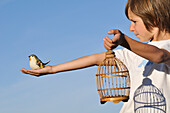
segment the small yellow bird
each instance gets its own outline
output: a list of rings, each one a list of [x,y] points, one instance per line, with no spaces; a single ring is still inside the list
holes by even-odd
[[[44,68],[46,64],[47,64],[51,61],[49,60],[48,62],[44,63],[35,55],[33,54],[29,56],[30,64],[31,69],[34,70]]]

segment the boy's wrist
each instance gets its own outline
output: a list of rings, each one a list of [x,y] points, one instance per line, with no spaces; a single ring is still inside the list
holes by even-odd
[[[56,73],[54,70],[54,66],[51,66],[50,71],[49,69],[50,74]]]
[[[119,45],[123,46],[123,44],[125,41],[125,34],[124,34],[120,32],[120,36]]]
[[[47,70],[46,69],[46,74],[51,74],[55,73],[53,69],[53,66],[48,66],[50,65],[46,66]]]
[[[122,33],[121,36],[121,40],[120,38],[121,42],[120,40],[121,43],[118,45],[122,45],[121,46],[126,48],[127,49],[131,50],[129,43],[129,42],[126,40],[130,38],[126,35]]]

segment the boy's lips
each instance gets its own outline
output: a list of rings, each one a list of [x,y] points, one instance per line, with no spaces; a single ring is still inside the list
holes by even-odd
[[[134,31],[135,36],[138,36],[139,34],[135,32]]]
[[[135,34],[137,36],[140,34]]]

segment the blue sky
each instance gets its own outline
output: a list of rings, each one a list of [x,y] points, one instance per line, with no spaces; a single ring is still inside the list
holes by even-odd
[[[125,17],[124,11],[126,0],[0,0],[0,48],[1,56],[0,54],[1,63],[0,68],[1,72],[0,87],[0,113],[104,113],[118,113],[122,106],[122,102],[117,104],[108,102],[104,105],[100,104],[96,86],[96,75],[97,67],[92,67],[75,71],[65,72],[41,77],[37,78],[33,76],[27,75],[20,72],[20,68],[30,68],[28,58],[29,54],[36,54],[43,62],[50,60],[52,61],[48,65],[54,65],[66,62],[83,56],[102,52],[106,51],[103,45],[103,37],[107,36],[107,31],[114,28],[119,29],[124,33],[131,37],[135,36],[129,31],[130,21]],[[111,39],[114,36],[110,36]],[[120,49],[121,47],[116,48]]]

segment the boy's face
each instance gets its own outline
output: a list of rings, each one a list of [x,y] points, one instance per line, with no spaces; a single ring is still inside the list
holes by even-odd
[[[131,31],[133,31],[136,36],[137,37],[138,37],[140,41],[145,42],[150,40],[153,39],[154,33],[155,32],[149,32],[146,28],[141,18],[133,13],[130,9],[129,7],[128,14],[129,20],[131,21],[130,30]]]

